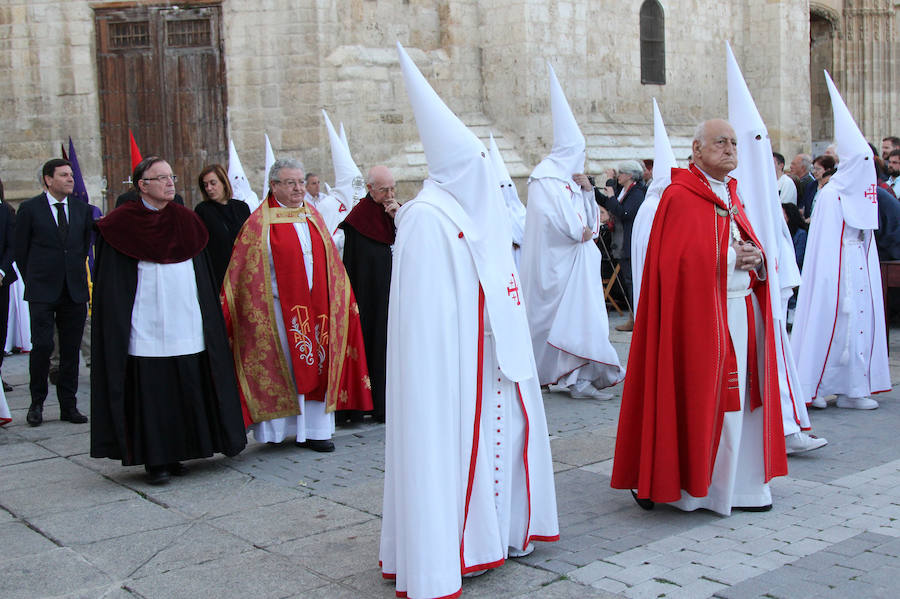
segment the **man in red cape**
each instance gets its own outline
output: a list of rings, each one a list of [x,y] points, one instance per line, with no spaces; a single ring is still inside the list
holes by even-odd
[[[671,183],[662,196],[650,237],[640,299],[622,401],[611,486],[631,490],[640,507],[651,510],[655,502],[667,502],[686,510],[706,508],[728,516],[733,508],[762,512],[771,508],[770,478],[787,473],[780,405],[771,307],[765,277],[765,259],[738,197],[736,181],[727,176],[737,165],[736,135],[728,122],[716,119],[700,124],[694,142],[690,169],[672,169]]]
[[[277,160],[269,172],[270,192],[263,204],[249,216],[236,241],[222,288],[223,308],[231,342],[245,421],[258,441],[277,443],[296,435],[296,444],[318,451],[333,451],[334,409],[372,410],[372,401],[358,308],[344,266],[322,218],[315,209],[304,202],[305,186],[302,166],[297,160]]]

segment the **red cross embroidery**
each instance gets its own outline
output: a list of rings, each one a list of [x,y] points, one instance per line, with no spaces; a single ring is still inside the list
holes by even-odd
[[[519,290],[514,273],[512,273],[511,276],[510,286],[507,290],[509,296],[513,298],[516,302],[516,306],[521,304],[519,297]]]
[[[565,188],[570,192],[572,192],[572,190],[570,186],[571,185],[566,184]]]
[[[871,203],[877,203],[877,197],[876,186],[873,182],[865,192],[864,196],[871,199]]]
[[[347,211],[346,207],[342,204],[340,204],[339,207],[338,212],[345,212]]]

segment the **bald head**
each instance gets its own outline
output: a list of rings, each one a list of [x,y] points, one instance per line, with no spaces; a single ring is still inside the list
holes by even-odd
[[[383,204],[394,199],[395,195],[395,182],[390,170],[386,166],[380,165],[376,165],[369,169],[366,182],[367,191],[374,201],[379,204]]]
[[[727,175],[737,167],[737,143],[736,134],[732,126],[726,121],[722,119],[713,119],[703,122],[697,127],[692,145],[692,160],[700,169],[717,180],[723,181]]]

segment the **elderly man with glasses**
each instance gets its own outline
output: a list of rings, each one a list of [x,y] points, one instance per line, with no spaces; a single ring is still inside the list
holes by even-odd
[[[243,405],[244,420],[258,442],[279,443],[288,437],[296,437],[296,445],[321,452],[333,452],[334,409],[372,410],[372,402],[358,307],[340,256],[320,213],[304,199],[306,190],[302,163],[292,159],[277,160],[268,172],[270,193],[261,206],[250,215],[237,239],[223,285],[224,309],[232,344],[236,372]]]
[[[176,179],[168,162],[158,157],[148,157],[136,166],[132,177],[141,199],[125,204],[97,222],[98,235],[92,310],[91,433],[91,456],[122,460],[122,465],[145,465],[149,484],[165,484],[171,475],[180,476],[188,470],[180,461],[219,454],[236,455],[247,443],[227,337],[207,251],[208,231],[196,213],[173,202]]]

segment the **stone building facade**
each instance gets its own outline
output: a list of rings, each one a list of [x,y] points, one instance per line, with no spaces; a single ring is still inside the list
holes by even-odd
[[[393,166],[404,196],[410,197],[425,174],[424,158],[396,59],[395,42],[400,41],[451,108],[484,139],[492,130],[514,175],[521,183],[552,142],[546,62],[552,62],[588,140],[588,169],[595,172],[626,158],[652,157],[651,97],[657,98],[679,158],[686,157],[695,122],[727,113],[724,44],[730,42],[772,137],[773,146],[787,156],[828,142],[831,111],[820,68],[829,68],[865,134],[874,141],[900,132],[897,89],[900,78],[900,0],[741,0],[733,3],[708,0],[554,0],[179,0],[0,0],[0,68],[3,72],[0,171],[9,199],[27,198],[38,190],[37,171],[46,158],[59,155],[59,144],[73,137],[92,200],[106,209],[127,179],[127,130],[131,128],[143,153],[178,153],[179,188],[191,202],[196,199],[196,172],[203,163],[227,161],[227,139],[233,139],[253,187],[262,188],[265,132],[278,155],[300,157],[308,168],[331,180],[330,152],[320,110],[345,124],[352,152],[363,170],[376,162]],[[642,83],[641,15],[646,9],[662,11],[665,83]]]

